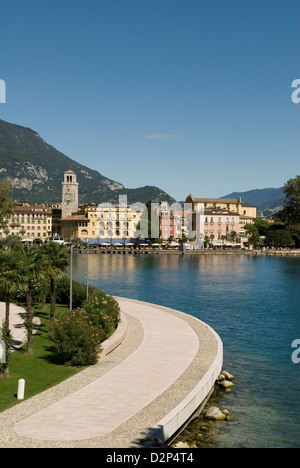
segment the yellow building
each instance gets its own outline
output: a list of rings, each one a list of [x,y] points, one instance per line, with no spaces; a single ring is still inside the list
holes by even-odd
[[[128,206],[127,203],[121,203],[117,205],[105,204],[105,203],[98,206],[94,215],[95,219],[98,224],[98,230],[97,228],[98,237],[105,240],[114,239],[119,241],[136,237],[137,227],[142,217],[144,205],[137,204]]]
[[[4,229],[0,229],[0,239],[4,239],[12,235],[18,236],[22,242],[28,241],[31,242],[35,240],[39,240],[43,241],[52,236],[52,210],[42,205],[30,205],[24,203],[14,208],[14,213],[8,220],[7,227]]]
[[[87,216],[83,215],[74,215],[61,219],[61,234],[65,241],[70,241],[75,238],[78,238],[82,240],[89,238],[91,238],[89,227],[90,221]]]
[[[211,208],[217,209],[221,209],[236,212],[241,216],[245,216],[254,219],[257,217],[257,208],[254,206],[247,203],[242,202],[242,198],[236,199],[208,198],[195,198],[190,194],[186,199],[185,203],[190,203],[193,207],[193,211],[199,211]]]

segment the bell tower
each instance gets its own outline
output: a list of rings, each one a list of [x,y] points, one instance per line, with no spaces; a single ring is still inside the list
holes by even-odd
[[[79,185],[77,182],[77,175],[72,171],[70,170],[64,173],[64,181],[62,184],[62,219],[70,216],[78,211],[78,189]]]

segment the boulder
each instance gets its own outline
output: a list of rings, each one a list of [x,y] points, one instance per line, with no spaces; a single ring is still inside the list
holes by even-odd
[[[222,387],[222,388],[226,390],[233,389],[235,385],[234,386],[233,382],[226,380],[223,381],[218,384]]]
[[[210,407],[206,413],[205,417],[210,420],[217,421],[224,421],[226,418],[226,416],[221,412],[219,408],[215,407]]]
[[[226,378],[224,379],[231,381],[235,379],[235,376],[232,375],[226,371],[224,371],[220,374],[222,375]]]

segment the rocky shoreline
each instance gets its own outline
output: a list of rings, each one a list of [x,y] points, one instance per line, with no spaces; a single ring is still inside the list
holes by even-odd
[[[234,417],[229,413],[231,412],[227,409],[220,410],[220,405],[224,395],[230,393],[236,385],[232,382],[235,380],[235,376],[224,370],[218,377],[213,394],[207,403],[200,415],[190,422],[186,428],[181,432],[175,440],[172,445],[173,448],[204,448],[213,445],[214,434],[213,433],[223,422],[228,423],[234,421]]]

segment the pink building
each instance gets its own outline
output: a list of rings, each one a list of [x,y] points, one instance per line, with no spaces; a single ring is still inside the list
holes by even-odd
[[[227,210],[215,208],[207,209],[201,212],[199,226],[200,232],[204,237],[208,237],[215,240],[221,240],[225,238],[229,240],[233,238],[235,239],[239,236],[240,224],[240,215],[235,212]]]
[[[159,212],[159,221],[161,233],[161,238],[165,240],[169,239],[171,237],[175,239],[177,238],[181,238],[182,234],[182,210],[174,210],[170,208],[167,202],[161,202]]]

